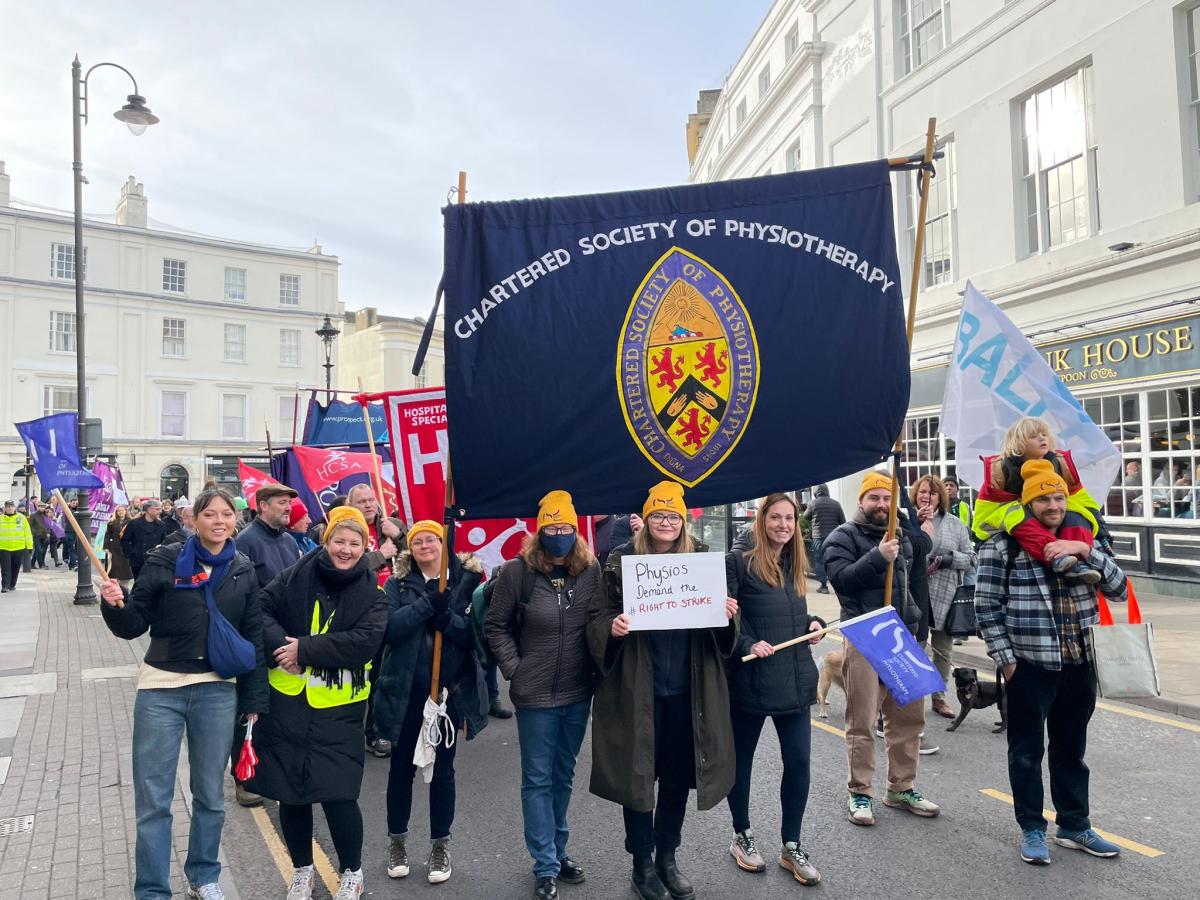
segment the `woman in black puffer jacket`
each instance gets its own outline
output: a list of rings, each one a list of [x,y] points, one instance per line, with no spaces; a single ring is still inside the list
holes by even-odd
[[[728,594],[737,599],[742,616],[737,660],[730,674],[730,700],[736,756],[736,781],[728,799],[736,835],[729,851],[741,869],[758,873],[766,869],[750,828],[749,799],[753,757],[767,716],[773,718],[783,758],[781,852],[778,862],[803,884],[818,884],[821,876],[798,845],[809,790],[810,736],[809,706],[815,701],[818,675],[808,642],[775,653],[772,646],[823,627],[823,622],[809,615],[805,597],[806,567],[803,539],[797,523],[798,507],[789,495],[777,493],[769,495],[760,505],[753,524],[754,549],[744,554],[736,550],[727,555]],[[748,653],[758,657],[746,664],[739,660]]]
[[[457,744],[448,733],[464,722],[468,739],[480,731],[487,723],[487,696],[483,673],[475,657],[473,625],[470,616],[471,595],[482,579],[482,563],[470,554],[451,555],[444,590],[438,591],[444,536],[442,524],[425,519],[413,523],[408,533],[409,550],[396,556],[394,571],[383,588],[388,604],[388,624],[374,710],[377,732],[393,744],[386,798],[389,845],[387,872],[392,879],[406,877],[410,870],[407,843],[415,774],[414,751],[422,730],[426,700],[430,698],[436,634],[442,634],[439,670],[439,699],[446,696],[448,723],[444,721],[429,781],[430,834],[432,841],[426,876],[431,884],[446,882],[452,874],[449,840],[455,812],[455,781],[454,762]]]

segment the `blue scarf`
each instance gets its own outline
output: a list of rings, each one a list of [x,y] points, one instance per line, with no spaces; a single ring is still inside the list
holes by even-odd
[[[196,536],[192,535],[185,542],[176,563],[174,589],[196,589],[207,587],[215,592],[223,580],[236,554],[236,546],[233,539],[227,539],[221,551],[214,555],[207,550]],[[202,564],[211,566],[211,573],[205,574]]]

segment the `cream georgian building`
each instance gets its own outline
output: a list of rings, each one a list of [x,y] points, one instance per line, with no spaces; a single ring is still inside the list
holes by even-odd
[[[1159,590],[1196,593],[1200,570],[1200,417],[1200,0],[777,0],[719,89],[702,91],[686,129],[691,181],[721,180],[913,154],[923,149],[927,120],[936,116],[942,159],[931,195],[913,357],[913,388],[907,427],[906,473],[909,483],[921,473],[955,474],[953,445],[938,430],[947,360],[967,278],[992,297],[1041,349],[1095,420],[1121,448],[1127,469],[1104,503],[1118,554],[1126,568],[1150,574]],[[901,259],[911,259],[916,226],[914,175],[894,178],[895,225]],[[855,478],[834,488],[853,507]],[[813,372],[807,388],[820,391],[820,373]],[[901,265],[907,292],[911,263]]]
[[[83,261],[86,286],[87,413],[103,424],[102,457],[116,461],[132,494],[163,496],[194,495],[208,478],[236,486],[237,457],[265,460],[265,426],[280,444],[292,435],[296,388],[323,384],[323,349],[315,332],[327,314],[337,323],[344,313],[338,298],[338,259],[315,246],[304,252],[160,229],[150,225],[145,189],[131,177],[121,188],[114,221],[85,220]],[[12,200],[11,180],[20,173],[5,173],[0,162],[0,370],[5,374],[0,395],[0,495],[21,495],[24,483],[10,488],[10,476],[23,466],[26,455],[12,423],[76,408],[76,377],[73,218]]]
[[[422,368],[417,376],[412,375],[412,368],[426,323],[425,318],[382,315],[373,306],[354,311],[347,311],[337,346],[338,365],[335,371],[338,385],[342,391],[355,392],[360,377],[365,390],[369,392],[400,390],[444,385],[444,355],[441,317],[436,324]]]

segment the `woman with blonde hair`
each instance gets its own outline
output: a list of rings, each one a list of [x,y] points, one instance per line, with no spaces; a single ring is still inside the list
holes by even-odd
[[[578,518],[569,493],[555,489],[540,500],[536,533],[527,536],[519,557],[504,566],[497,578],[484,627],[488,643],[503,676],[511,682],[510,696],[516,711],[521,761],[521,789],[525,842],[534,863],[534,900],[553,900],[557,895],[557,880],[576,885],[584,880],[583,869],[567,855],[568,827],[567,818],[576,762],[586,730],[591,704],[593,669],[586,638],[587,608],[600,591],[600,567],[586,541],[578,535]]]
[[[330,513],[322,549],[309,554],[278,575],[262,590],[264,646],[269,657],[270,709],[253,738],[260,760],[254,776],[245,783],[247,790],[279,801],[280,828],[295,871],[287,900],[310,900],[313,886],[313,804],[321,803],[339,861],[340,883],[334,900],[357,900],[363,893],[362,851],[363,823],[358,803],[364,768],[364,715],[371,684],[368,678],[369,664],[384,636],[387,605],[364,555],[368,536],[367,523],[359,511],[345,506]]]
[[[120,540],[126,526],[131,521],[127,507],[119,504],[114,510],[111,520],[107,523],[103,545],[107,558],[109,577],[118,581],[124,589],[129,590],[132,586],[133,574],[129,562],[124,553]]]
[[[817,885],[822,877],[800,846],[800,832],[810,786],[810,705],[815,701],[818,677],[809,642],[776,652],[773,646],[825,627],[821,620],[809,614],[806,601],[806,558],[796,502],[786,493],[772,493],[762,501],[753,520],[754,548],[744,553],[736,549],[726,556],[728,593],[737,599],[742,624],[736,656],[730,675],[731,714],[736,757],[736,780],[728,799],[735,834],[729,852],[742,870],[762,873],[766,866],[750,826],[749,803],[754,754],[766,719],[771,717],[779,740],[783,769],[779,793],[782,809],[780,865],[804,885]],[[740,657],[751,654],[757,658],[742,664]]]
[[[957,516],[951,514],[948,490],[942,480],[932,475],[924,475],[910,488],[910,496],[921,528],[932,540],[932,548],[927,556],[928,582],[930,605],[930,641],[935,664],[944,681],[950,681],[953,637],[944,631],[946,620],[958,588],[966,575],[975,569],[977,556],[966,526]],[[954,718],[954,713],[946,702],[944,690],[932,694],[932,710],[944,718]]]
[[[625,555],[676,554],[708,550],[691,539],[686,526],[688,514],[681,485],[665,480],[651,489],[641,513],[645,524],[631,542],[610,552],[603,570],[603,586],[589,607],[587,634],[592,657],[601,674],[593,704],[593,763],[590,788],[593,794],[623,805],[626,850],[633,856],[632,887],[641,900],[691,899],[696,891],[675,862],[690,789],[696,788],[699,810],[707,810],[726,798],[734,781],[734,757],[725,662],[735,651],[738,636],[737,603],[732,597],[725,600],[726,627],[631,632],[631,619],[624,611],[622,559]]]

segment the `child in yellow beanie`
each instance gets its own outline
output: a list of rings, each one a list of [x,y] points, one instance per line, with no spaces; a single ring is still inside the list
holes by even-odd
[[[1009,534],[1033,559],[1043,562],[1055,573],[1069,580],[1093,584],[1100,580],[1100,573],[1085,564],[1086,560],[1064,555],[1052,561],[1045,557],[1045,546],[1056,540],[1079,541],[1091,547],[1099,530],[1099,505],[1082,486],[1069,450],[1056,450],[1055,439],[1046,422],[1040,418],[1026,417],[1011,426],[1006,435],[1003,453],[984,459],[984,484],[976,502],[974,526],[976,536],[982,540],[1001,532]],[[1028,481],[1047,482],[1052,476],[1058,479],[1068,500],[1066,516],[1055,535],[1033,516],[1024,497]],[[1031,463],[1036,463],[1027,476],[1025,470]]]

